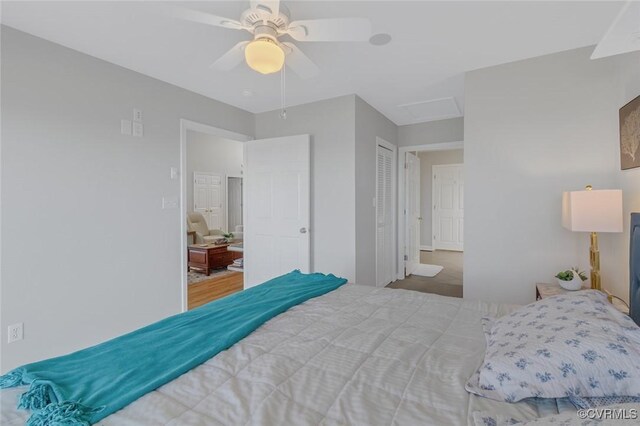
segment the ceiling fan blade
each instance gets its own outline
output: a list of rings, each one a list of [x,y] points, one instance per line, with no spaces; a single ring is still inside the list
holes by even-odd
[[[252,9],[256,9],[271,14],[269,15],[278,16],[279,12],[280,4],[280,0],[251,0],[250,3]]]
[[[236,67],[240,63],[244,60],[244,49],[249,42],[250,41],[243,41],[238,43],[223,55],[210,65],[210,68],[216,69],[224,71],[228,71]]]
[[[286,32],[293,38],[298,41],[367,41],[371,36],[372,29],[370,20],[365,18],[337,18],[332,19],[298,20],[290,23]]]
[[[209,25],[232,29],[246,29],[239,21],[232,19],[218,16],[205,12],[176,6],[167,8],[167,13],[171,16],[176,18]]]
[[[286,58],[285,63],[290,69],[304,79],[307,79],[313,77],[319,73],[319,68],[296,46],[293,43],[285,42],[281,44],[285,46]]]

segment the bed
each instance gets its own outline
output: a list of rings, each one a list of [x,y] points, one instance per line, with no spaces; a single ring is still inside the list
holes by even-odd
[[[556,406],[544,406],[544,411],[530,403],[507,404],[471,395],[465,391],[464,384],[483,360],[485,343],[479,320],[484,315],[501,315],[511,311],[513,306],[465,300],[403,290],[377,289],[367,286],[348,284],[337,290],[297,306],[269,321],[242,341],[196,368],[103,420],[103,425],[159,425],[320,424],[407,425],[411,424],[458,425],[471,424],[474,411],[497,412],[527,419],[558,411]],[[15,409],[15,399],[24,389],[4,389],[2,425],[24,425],[28,412]]]
[[[486,345],[481,323],[483,316],[498,317],[512,312],[516,306],[459,299],[395,289],[380,289],[354,284],[348,284],[322,296],[311,299],[271,319],[241,341],[176,379],[151,392],[100,422],[104,425],[280,425],[475,425],[480,413],[491,413],[521,420],[528,420],[576,409],[563,400],[546,399],[542,402],[500,402],[470,394],[465,389],[465,383],[483,361]],[[2,390],[2,425],[23,425],[29,413],[15,409],[17,397],[25,388]],[[632,249],[631,253],[632,301],[640,290],[640,216],[633,217]],[[632,315],[638,315],[638,302],[632,302]]]

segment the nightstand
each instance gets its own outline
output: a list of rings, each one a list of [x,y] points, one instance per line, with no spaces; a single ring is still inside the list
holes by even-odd
[[[568,293],[572,293],[574,291],[565,290],[558,284],[540,283],[536,283],[536,300],[540,300],[555,295]],[[629,315],[629,309],[623,303],[614,298],[612,303],[616,309],[625,314]],[[591,288],[587,286],[583,286],[581,290],[576,290],[578,291],[587,290]]]

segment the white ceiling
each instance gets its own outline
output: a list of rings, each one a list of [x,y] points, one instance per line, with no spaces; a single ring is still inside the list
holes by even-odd
[[[460,111],[464,111],[464,72],[471,70],[598,43],[622,7],[623,2],[605,1],[526,2],[522,1],[485,2],[371,1],[285,1],[294,19],[342,17],[368,17],[372,22],[374,33],[389,33],[393,40],[386,46],[374,46],[368,43],[298,43],[299,47],[320,67],[321,73],[311,80],[302,80],[292,73],[287,74],[287,104],[295,105],[343,95],[356,93],[398,125],[427,121],[430,117],[416,117],[404,105],[453,97]],[[2,22],[9,26],[255,113],[280,108],[280,75],[263,76],[250,70],[243,64],[231,72],[212,70],[209,65],[233,45],[249,36],[246,32],[214,27],[170,18],[163,11],[161,2],[14,2],[2,1]],[[248,5],[248,1],[183,2],[188,7],[236,19]],[[251,90],[251,97],[242,93]]]

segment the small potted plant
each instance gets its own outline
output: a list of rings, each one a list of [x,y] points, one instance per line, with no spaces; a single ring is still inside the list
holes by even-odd
[[[577,267],[571,269],[564,271],[559,272],[556,276],[558,283],[564,289],[572,291],[579,290],[582,288],[582,282],[588,279],[584,272],[579,271]]]
[[[234,238],[234,237],[233,233],[229,233],[231,232],[223,234],[223,236],[225,239],[227,243],[229,243],[233,242]]]

